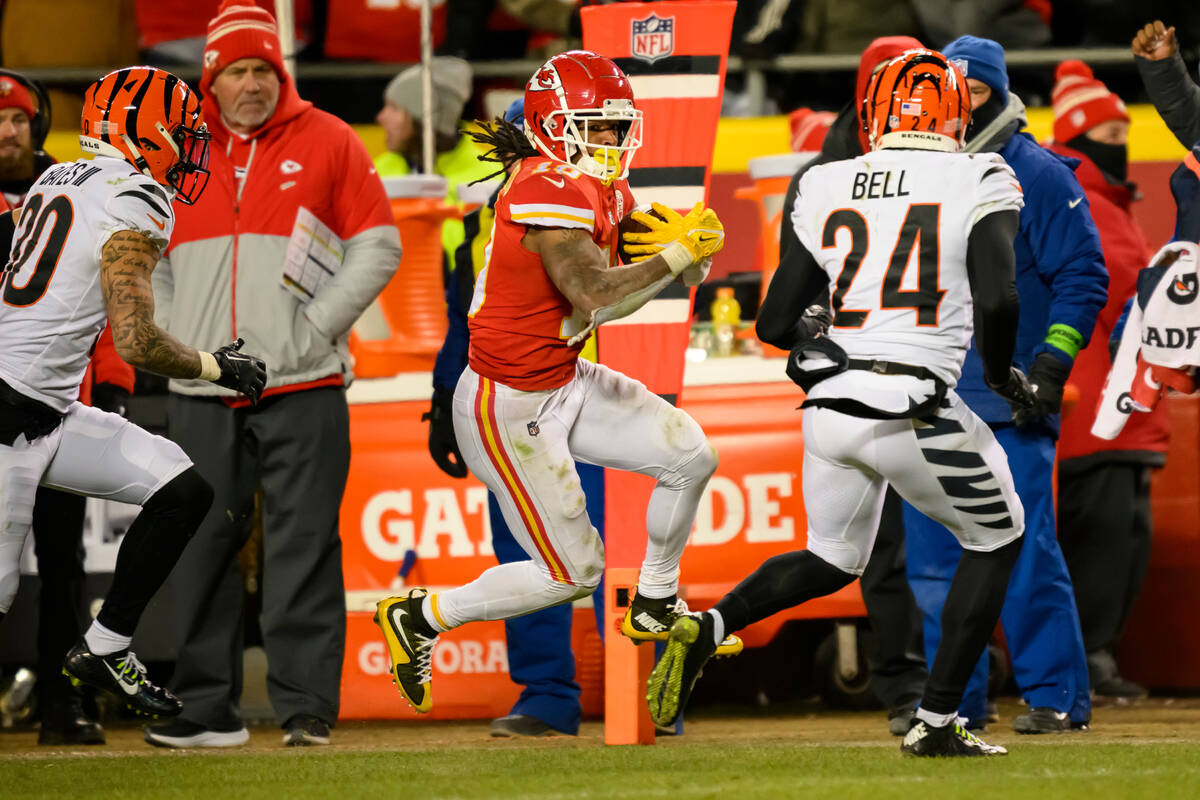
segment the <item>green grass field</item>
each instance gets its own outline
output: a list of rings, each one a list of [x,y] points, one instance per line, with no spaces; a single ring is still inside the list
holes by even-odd
[[[1092,733],[1018,738],[1008,726],[1016,707],[1005,707],[1005,717],[990,738],[1011,748],[1006,758],[935,761],[902,758],[878,714],[810,714],[755,716],[704,716],[690,722],[685,737],[661,739],[654,747],[604,747],[600,723],[587,723],[579,736],[520,741],[490,740],[484,723],[348,723],[337,727],[331,747],[293,750],[280,747],[277,728],[255,728],[249,747],[225,752],[156,750],[142,744],[136,727],[109,731],[109,746],[65,751],[37,748],[35,733],[0,735],[0,797],[243,798],[552,798],[634,797],[639,798],[881,798],[927,796],[953,798],[1200,798],[1200,702],[1164,706],[1159,703],[1133,710],[1099,710]]]

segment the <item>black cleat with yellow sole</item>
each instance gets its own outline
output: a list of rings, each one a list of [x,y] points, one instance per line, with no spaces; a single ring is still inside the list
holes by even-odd
[[[640,593],[636,593],[621,623],[621,633],[638,644],[648,641],[668,641],[670,637],[670,630],[677,620],[689,614],[688,606],[684,600],[673,597],[661,599],[645,598]],[[734,634],[725,637],[716,650],[715,656],[722,657],[735,655],[743,651],[743,641]]]
[[[714,622],[711,613],[700,613],[683,616],[672,626],[665,650],[653,669],[647,683],[647,698],[650,714],[657,726],[673,726],[686,707],[691,691],[704,666],[717,650],[714,640]]]
[[[389,597],[378,602],[374,622],[381,628],[389,653],[393,683],[417,713],[428,713],[432,707],[431,682],[431,659],[437,636],[431,637],[421,634],[413,620],[423,620],[421,604],[428,593],[424,588],[415,588],[405,597]]]

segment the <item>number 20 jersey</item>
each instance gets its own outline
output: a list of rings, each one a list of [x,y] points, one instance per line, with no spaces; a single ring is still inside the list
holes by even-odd
[[[124,229],[140,233],[156,241],[161,251],[169,240],[175,219],[167,191],[122,160],[99,157],[53,165],[40,176],[27,193],[13,238],[0,306],[0,378],[18,392],[63,413],[77,397],[92,349],[107,320],[100,284],[101,250],[113,234]]]
[[[996,211],[1021,209],[1023,202],[1018,179],[1000,155],[992,153],[975,154],[883,149],[848,160],[819,165],[804,173],[790,218],[799,239],[829,276],[835,318],[829,336],[853,358],[881,360],[927,367],[950,385],[956,384],[973,329],[973,311],[966,266],[967,241],[972,228],[980,219]]]

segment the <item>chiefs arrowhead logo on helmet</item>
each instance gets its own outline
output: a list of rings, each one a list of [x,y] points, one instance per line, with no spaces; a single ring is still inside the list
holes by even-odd
[[[534,75],[529,84],[529,88],[533,90],[551,90],[560,89],[562,85],[561,79],[556,69],[550,64],[546,64]]]

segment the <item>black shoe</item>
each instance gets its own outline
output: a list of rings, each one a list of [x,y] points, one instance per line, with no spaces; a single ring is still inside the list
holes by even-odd
[[[705,664],[718,648],[713,640],[714,624],[712,615],[706,612],[682,617],[672,625],[669,639],[662,656],[654,667],[647,684],[647,699],[652,720],[657,726],[673,726],[686,706],[691,692]]]
[[[557,730],[547,723],[535,717],[522,714],[511,714],[504,717],[493,720],[490,725],[489,732],[492,737],[505,738],[538,737],[560,735],[575,735]]]
[[[1072,732],[1084,732],[1089,730],[1089,722],[1075,722],[1070,719],[1068,714],[1048,707],[1037,707],[1029,710],[1015,718],[1013,725],[1015,732],[1021,734],[1038,734]]]
[[[888,723],[889,733],[894,736],[899,737],[905,736],[912,725],[912,720],[915,713],[915,707],[912,705],[905,705],[892,709],[888,714]]]
[[[915,718],[901,745],[901,754],[922,757],[970,757],[1007,755],[1005,747],[987,744],[955,721],[940,727],[932,726],[923,720]]]
[[[249,740],[249,732],[244,726],[230,730],[216,730],[182,719],[177,719],[166,723],[146,727],[143,732],[145,742],[157,747],[182,748],[193,748],[197,747],[212,748],[234,747],[244,744]]]
[[[41,714],[41,725],[38,737],[38,745],[102,745],[106,743],[105,733],[100,724],[86,714],[82,705],[82,698],[72,689],[64,696],[48,699],[43,702]]]
[[[1148,695],[1148,690],[1142,686],[1126,679],[1118,674],[1096,684],[1093,688],[1095,699],[1099,702],[1111,702],[1121,704],[1133,703],[1145,699]]]
[[[287,746],[301,746],[328,745],[330,741],[330,727],[325,721],[313,715],[305,714],[297,714],[292,716],[284,726],[285,730],[282,742]]]
[[[152,717],[170,717],[178,715],[182,710],[182,702],[168,690],[150,683],[146,678],[146,669],[129,648],[106,656],[94,655],[88,648],[85,639],[81,638],[67,654],[63,666],[63,672],[76,687],[85,684],[111,693],[136,713]]]

